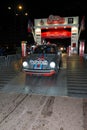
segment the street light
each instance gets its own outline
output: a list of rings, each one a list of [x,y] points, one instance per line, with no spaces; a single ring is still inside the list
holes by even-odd
[[[25,7],[21,4],[19,4],[12,6],[8,6],[9,14],[10,17],[12,17],[11,20],[13,20],[13,24],[11,21],[11,25],[14,27],[12,29],[11,27],[13,34],[11,32],[12,36],[10,37],[14,36],[13,37],[12,39],[15,41],[13,42],[19,41],[20,42],[24,37],[24,41],[25,40],[27,33],[27,25],[28,17],[28,13]]]
[[[22,5],[18,5],[18,9],[21,10],[23,9],[23,6]]]
[[[11,10],[11,6],[8,6],[8,10]]]

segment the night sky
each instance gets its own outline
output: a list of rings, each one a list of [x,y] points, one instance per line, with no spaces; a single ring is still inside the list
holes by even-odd
[[[79,16],[81,21],[82,16],[85,16],[86,18],[86,11],[87,13],[86,6],[86,1],[75,0],[69,1],[68,0],[64,1],[57,1],[48,0],[50,1],[44,0],[45,1],[29,0],[31,1],[27,0],[11,0],[3,1],[5,0],[0,0],[0,41],[4,41],[4,39],[8,41],[17,40],[18,40],[17,38],[19,37],[19,40],[21,36],[24,39],[21,39],[21,40],[26,39],[27,31],[27,23],[29,18],[32,22],[33,22],[35,18],[46,18],[50,16],[48,15],[55,15],[63,17],[74,16]],[[21,14],[22,14],[19,18],[15,18],[14,13],[18,12],[17,11],[17,6],[18,4],[22,4],[23,6],[23,10]],[[23,13],[28,12],[28,15],[26,19],[23,15]],[[8,7],[11,6],[12,8],[10,12],[9,13]],[[15,36],[14,40],[13,37],[13,33]],[[22,32],[24,33],[19,33]],[[16,36],[15,34],[16,32]]]
[[[67,1],[69,0],[64,1],[60,0],[60,1],[55,0],[57,1],[50,1],[52,0],[47,1],[47,0],[37,2],[39,1],[35,0],[18,0],[20,1],[16,0],[18,1],[14,0],[10,0],[4,1],[5,0],[0,0],[0,16],[1,14],[4,18],[4,15],[8,12],[7,9],[8,6],[13,6],[11,7],[15,10],[18,4],[22,4],[24,7],[24,11],[27,11],[29,14],[29,18],[33,20],[35,18],[47,18],[49,15],[54,14],[52,15],[65,16],[79,16],[86,15],[87,10],[86,12],[87,5],[86,7],[86,2],[78,0]]]

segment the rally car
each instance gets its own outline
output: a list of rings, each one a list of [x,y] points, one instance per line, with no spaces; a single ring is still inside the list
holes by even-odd
[[[59,54],[57,45],[53,44],[48,44],[44,45],[37,45],[34,50],[33,53],[32,53],[26,58],[27,59],[23,61],[22,66],[22,70],[27,74],[31,75],[44,76],[51,76],[57,74],[58,74],[60,67],[61,59],[61,55]]]

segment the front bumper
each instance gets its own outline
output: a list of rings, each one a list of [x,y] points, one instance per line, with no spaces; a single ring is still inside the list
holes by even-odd
[[[57,73],[56,72],[55,70],[31,70],[23,69],[23,71],[27,74],[31,75],[44,76],[51,76]]]

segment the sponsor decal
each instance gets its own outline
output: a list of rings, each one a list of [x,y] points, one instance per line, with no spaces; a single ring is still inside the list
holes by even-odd
[[[48,65],[48,61],[47,60],[41,61],[43,60],[30,60],[30,64],[35,65],[33,64],[37,64]]]
[[[34,64],[33,68],[34,66],[34,69],[43,69],[43,65],[41,64]]]
[[[30,60],[30,64],[35,65],[33,64],[37,64],[48,65],[48,61],[46,60],[45,59],[43,55],[39,55],[41,56],[38,56],[36,60]]]

